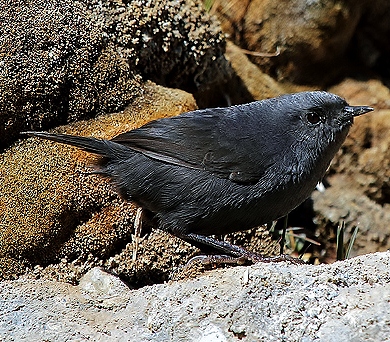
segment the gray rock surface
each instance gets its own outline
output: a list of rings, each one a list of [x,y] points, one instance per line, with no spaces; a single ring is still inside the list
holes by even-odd
[[[77,286],[51,281],[24,279],[2,282],[0,290],[0,339],[4,341],[82,341],[86,340],[101,341],[293,341],[389,341],[390,332],[390,252],[363,256],[330,265],[310,266],[298,266],[285,263],[269,264],[259,264],[249,267],[239,267],[213,271],[195,279],[145,287],[137,290],[131,290],[115,277],[95,268],[86,274]]]

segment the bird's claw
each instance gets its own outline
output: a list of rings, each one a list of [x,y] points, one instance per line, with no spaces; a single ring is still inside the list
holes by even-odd
[[[248,253],[238,257],[226,255],[202,255],[196,256],[190,259],[187,263],[184,268],[190,267],[193,263],[200,261],[202,265],[216,265],[225,264],[236,265],[253,264],[263,262],[263,263],[280,262],[289,262],[296,265],[305,264],[305,262],[301,259],[295,258],[289,255],[284,254],[282,255],[271,257],[266,257],[259,254],[248,252]]]

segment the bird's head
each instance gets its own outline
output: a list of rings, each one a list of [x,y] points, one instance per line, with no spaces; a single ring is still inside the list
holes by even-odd
[[[283,95],[275,99],[274,110],[278,117],[275,121],[280,126],[277,130],[284,135],[285,139],[295,141],[305,141],[314,148],[322,149],[320,145],[324,147],[329,144],[336,143],[340,147],[353,123],[354,117],[364,114],[373,110],[373,107],[363,106],[351,106],[342,98],[334,94],[322,91],[313,91],[311,92],[303,92],[292,94]]]
[[[285,156],[283,164],[298,165],[297,174],[303,170],[311,170],[316,167],[324,172],[333,157],[344,141],[355,117],[374,110],[367,106],[351,106],[342,98],[336,95],[322,91],[313,91],[311,92],[303,92],[283,95],[269,101],[275,101],[267,108],[272,108],[270,115],[272,124],[271,133],[274,136],[271,149],[278,149]]]

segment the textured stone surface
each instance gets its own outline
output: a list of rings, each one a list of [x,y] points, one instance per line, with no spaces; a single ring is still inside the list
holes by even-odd
[[[223,55],[225,48],[225,41],[218,22],[210,17],[204,9],[202,1],[185,0],[147,1],[143,0],[133,1],[127,1],[107,0],[103,1],[91,0],[82,0],[90,6],[93,18],[100,23],[104,32],[117,48],[122,57],[145,78],[167,86],[183,88],[188,91],[195,91],[201,88],[209,88],[211,84],[215,85],[228,75],[230,70]]]
[[[390,249],[390,231],[389,227],[390,217],[390,205],[387,203],[383,205],[379,204],[368,197],[359,184],[355,182],[353,177],[357,177],[359,175],[349,176],[342,174],[338,174],[327,178],[331,186],[323,192],[316,191],[312,195],[314,209],[317,214],[317,223],[318,223],[328,228],[322,234],[323,241],[328,242],[331,240],[336,241],[334,228],[344,223],[346,227],[345,238],[345,242],[349,239],[354,228],[358,226],[358,234],[356,240],[353,245],[351,256],[361,255],[367,253],[375,251],[385,251]],[[325,248],[330,255],[329,246]]]
[[[140,79],[118,53],[113,44],[106,40],[98,23],[90,19],[84,5],[77,1],[39,1],[5,1],[0,10],[1,31],[0,38],[0,145],[4,147],[15,139],[19,131],[30,127],[41,128],[51,127],[79,118],[83,118],[122,107],[139,94]]]
[[[335,1],[319,0],[315,1],[309,0],[245,0],[243,1],[220,1],[215,3],[214,9],[222,23],[223,28],[237,45],[257,53],[274,53],[278,48],[280,53],[277,57],[251,56],[252,60],[270,75],[281,80],[287,79],[291,81],[307,84],[322,85],[335,81],[341,74],[350,72],[358,64],[357,73],[361,74],[365,67],[375,68],[384,78],[389,79],[390,71],[387,61],[390,55],[390,46],[387,38],[390,31],[390,26],[388,18],[390,11],[390,4],[387,0],[364,1],[347,0]]]
[[[295,266],[284,263],[272,264],[259,264],[249,267],[239,267],[209,272],[203,276],[195,279],[145,287],[138,290],[130,290],[113,276],[95,268],[86,274],[78,286],[41,280],[22,279],[2,282],[0,289],[0,338],[5,341],[40,340],[66,341],[93,340],[128,341],[284,341],[341,341],[345,342],[366,341],[380,342],[388,340],[390,332],[390,252],[364,256],[330,265],[310,266]]]
[[[2,276],[11,277],[22,270],[24,265],[39,263],[44,265],[60,258],[74,258],[91,253],[96,256],[107,256],[120,246],[124,246],[132,233],[132,224],[134,217],[134,207],[121,201],[110,183],[100,177],[88,175],[88,164],[92,162],[93,156],[74,148],[37,139],[27,139],[15,145],[0,156],[0,243],[0,257],[13,259],[10,262],[3,259],[1,270]],[[110,138],[120,133],[134,128],[156,118],[175,115],[194,109],[196,105],[192,96],[182,91],[169,89],[150,84],[145,87],[143,96],[126,108],[123,112],[99,117],[88,121],[82,121],[58,128],[57,132],[106,138]]]
[[[287,92],[282,85],[260,70],[256,65],[252,63],[241,49],[237,46],[230,42],[227,45],[226,56],[231,64],[236,76],[231,81],[230,87],[234,90],[230,91],[233,103],[246,100],[249,102],[252,100],[261,100],[267,98],[272,98]],[[242,90],[247,89],[247,93]]]
[[[374,107],[375,111],[370,115],[357,118],[344,145],[342,152],[337,155],[332,166],[332,172],[345,173],[349,175],[363,191],[366,195],[381,205],[386,203],[390,203],[390,140],[388,132],[390,128],[390,90],[378,80],[370,80],[365,82],[348,79],[343,82],[331,88],[330,90],[349,99],[350,103],[354,105],[363,104],[367,104]]]
[[[0,150],[16,140],[20,131],[28,129],[45,129],[72,121],[122,109],[142,92],[141,80],[153,80],[161,84],[193,91],[208,89],[224,81],[230,75],[230,68],[223,54],[225,47],[224,37],[217,23],[205,13],[200,4],[190,0],[157,2],[151,1],[129,1],[125,2],[112,0],[48,1],[43,0],[15,1],[3,0],[0,9],[0,115]]]

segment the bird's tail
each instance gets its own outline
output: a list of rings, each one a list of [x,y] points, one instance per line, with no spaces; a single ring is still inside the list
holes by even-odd
[[[129,149],[122,145],[111,141],[107,140],[98,139],[90,137],[85,137],[62,134],[58,134],[45,132],[28,131],[22,133],[32,136],[54,141],[57,142],[74,146],[80,148],[85,151],[96,154],[109,159],[119,158],[124,157],[129,154]]]

